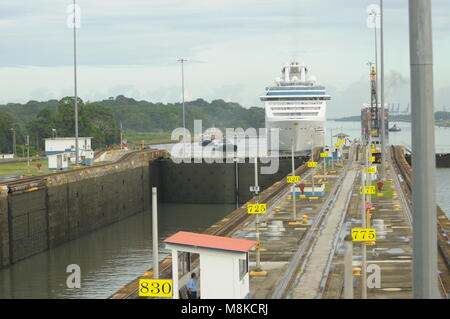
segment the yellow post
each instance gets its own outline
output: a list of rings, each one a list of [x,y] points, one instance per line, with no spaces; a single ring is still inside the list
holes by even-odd
[[[308,224],[308,216],[307,215],[303,215],[302,218],[303,224],[306,225]]]

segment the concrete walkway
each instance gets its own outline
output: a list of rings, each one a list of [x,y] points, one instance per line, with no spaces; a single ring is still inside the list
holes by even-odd
[[[325,221],[319,237],[313,250],[310,257],[304,272],[293,291],[292,295],[294,299],[312,299],[316,297],[319,292],[319,287],[333,244],[334,238],[339,232],[339,223],[342,217],[345,213],[344,208],[348,194],[352,191],[353,185],[357,172],[358,164],[353,164],[344,179],[342,188],[340,189],[333,207],[327,217]]]

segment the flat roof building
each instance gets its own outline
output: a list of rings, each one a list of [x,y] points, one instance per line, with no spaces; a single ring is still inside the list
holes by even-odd
[[[173,281],[173,298],[177,300],[180,296],[179,292],[183,290],[188,281],[193,270],[191,268],[192,254],[199,254],[199,266],[198,271],[200,286],[201,299],[241,299],[250,297],[248,263],[248,252],[258,243],[255,241],[225,237],[202,234],[180,231],[164,240],[167,248],[172,250],[172,267]]]

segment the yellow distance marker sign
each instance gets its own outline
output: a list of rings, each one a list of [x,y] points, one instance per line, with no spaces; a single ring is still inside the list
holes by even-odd
[[[261,214],[266,213],[266,204],[249,204],[247,208],[248,214]]]
[[[309,168],[313,168],[318,166],[318,163],[316,162],[308,162],[308,166]]]
[[[376,194],[376,187],[374,186],[365,186],[365,191],[364,193],[368,195]]]
[[[364,173],[375,174],[377,173],[377,167],[375,166],[373,167],[369,167],[368,169],[364,168]]]
[[[300,183],[300,176],[287,176],[287,183]]]
[[[328,157],[328,153],[324,152],[325,153],[320,153],[320,157],[323,158],[327,158]]]
[[[352,241],[372,241],[370,242],[376,241],[376,229],[352,229]]]
[[[172,280],[167,280],[145,279],[139,279],[139,296],[150,297],[173,297],[173,285]]]

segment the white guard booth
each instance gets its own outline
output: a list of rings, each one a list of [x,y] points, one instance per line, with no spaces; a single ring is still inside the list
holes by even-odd
[[[172,274],[179,274],[173,276],[173,299],[180,299],[179,291],[186,287],[192,271],[190,266],[185,268],[185,263],[179,261],[188,260],[190,264],[192,254],[199,254],[200,266],[199,271],[195,271],[199,277],[197,288],[197,294],[200,294],[201,299],[240,299],[249,298],[249,291],[248,252],[256,245],[256,241],[187,232],[180,231],[165,240],[166,247],[172,251]],[[180,272],[180,264],[183,269]]]
[[[48,160],[48,168],[51,170],[63,170],[68,169],[68,162],[70,157],[75,155],[73,154],[75,153],[67,152],[63,152],[59,153],[54,153],[50,154],[47,156]]]

